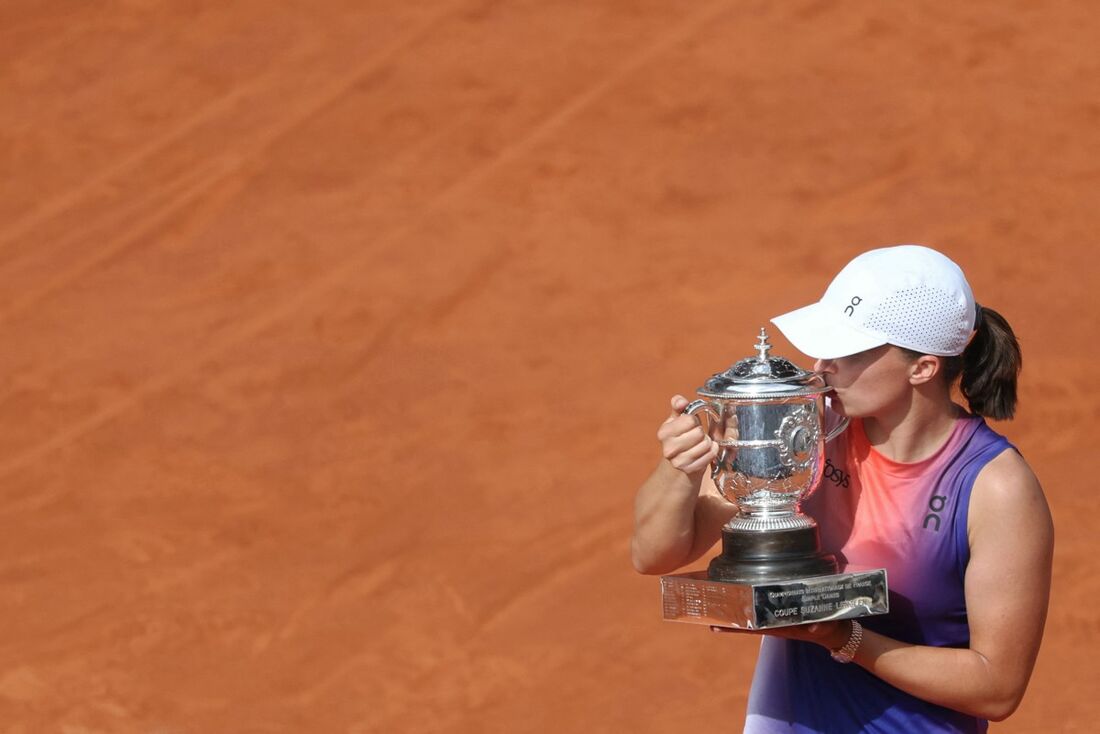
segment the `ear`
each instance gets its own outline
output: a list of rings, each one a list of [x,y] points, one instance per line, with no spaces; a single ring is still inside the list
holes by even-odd
[[[932,355],[922,355],[912,362],[910,367],[909,378],[910,384],[914,386],[924,384],[930,381],[942,372],[943,366],[943,358]]]

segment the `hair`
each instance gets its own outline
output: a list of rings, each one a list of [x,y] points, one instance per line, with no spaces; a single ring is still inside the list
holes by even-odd
[[[975,335],[961,355],[945,357],[943,370],[946,383],[950,386],[958,379],[960,391],[966,400],[972,413],[997,420],[1011,419],[1015,412],[1017,401],[1017,380],[1022,367],[1022,353],[1015,334],[1003,316],[993,309],[979,306]],[[903,349],[915,359],[923,354],[914,350]]]

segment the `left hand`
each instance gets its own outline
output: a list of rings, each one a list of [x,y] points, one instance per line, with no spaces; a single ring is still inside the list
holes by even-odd
[[[761,630],[749,630],[711,626],[711,630],[716,633],[751,634],[760,634],[803,641],[818,644],[831,651],[841,648],[848,640],[852,630],[851,620],[838,620],[795,625]]]

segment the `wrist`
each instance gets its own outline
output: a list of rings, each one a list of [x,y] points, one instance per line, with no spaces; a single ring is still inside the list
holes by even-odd
[[[850,639],[852,631],[852,624],[851,620],[841,620],[832,625],[829,634],[818,643],[831,652],[841,648]]]
[[[668,458],[661,458],[660,467],[667,481],[674,489],[695,494],[702,480],[709,468],[709,465],[690,473],[678,468]]]

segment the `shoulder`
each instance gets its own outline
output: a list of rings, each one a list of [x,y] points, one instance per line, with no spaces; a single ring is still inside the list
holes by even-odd
[[[1042,537],[1053,536],[1050,514],[1043,490],[1037,477],[1022,456],[1014,448],[1006,448],[983,467],[975,479],[971,498],[968,524],[972,546],[977,536],[1024,531]]]
[[[1037,477],[1022,456],[1014,448],[1006,448],[984,466],[975,479],[974,492],[993,502],[1014,501],[1042,496],[1042,489]]]

